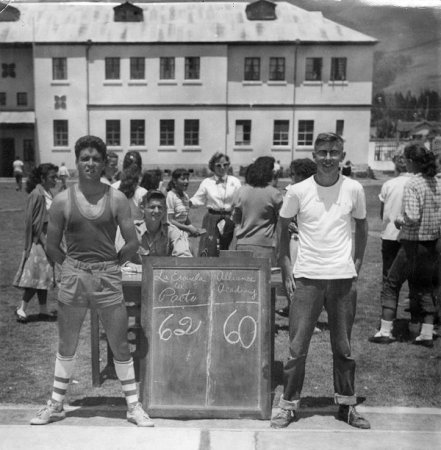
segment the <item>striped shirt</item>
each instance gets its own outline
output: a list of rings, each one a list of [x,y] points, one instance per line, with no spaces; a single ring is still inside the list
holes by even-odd
[[[408,181],[404,189],[402,212],[404,223],[400,231],[399,240],[424,241],[436,240],[440,237],[441,215],[441,179],[434,177],[425,177],[421,173],[417,174]]]

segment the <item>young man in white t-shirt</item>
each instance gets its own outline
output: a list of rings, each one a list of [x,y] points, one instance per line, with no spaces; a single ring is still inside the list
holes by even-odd
[[[306,357],[316,322],[324,305],[327,310],[334,364],[334,379],[335,401],[339,406],[338,418],[357,428],[370,429],[370,423],[355,410],[356,398],[354,385],[355,371],[355,362],[351,355],[350,337],[356,311],[356,280],[361,267],[367,240],[366,200],[362,186],[356,181],[341,175],[339,167],[345,156],[342,138],[334,133],[321,133],[316,138],[313,155],[317,168],[317,174],[288,188],[280,213],[280,263],[286,291],[291,300],[289,321],[290,357],[284,369],[284,390],[277,413],[271,418],[271,427],[284,428],[294,421],[300,404],[300,396],[304,380]],[[297,216],[299,235],[299,252],[292,272],[289,253],[289,224],[293,216]],[[354,256],[352,258],[352,239],[351,220],[355,220]]]

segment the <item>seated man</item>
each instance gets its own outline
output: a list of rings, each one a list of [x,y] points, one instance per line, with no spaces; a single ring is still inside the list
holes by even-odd
[[[135,225],[140,246],[137,255],[133,258],[131,263],[126,263],[122,270],[141,271],[141,256],[167,256],[192,257],[187,241],[183,239],[181,233],[175,226],[165,222],[166,210],[166,197],[160,190],[152,190],[143,196],[141,203],[144,213],[144,221],[136,221]]]

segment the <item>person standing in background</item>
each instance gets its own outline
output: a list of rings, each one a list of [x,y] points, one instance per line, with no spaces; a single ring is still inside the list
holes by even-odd
[[[55,320],[56,316],[47,311],[47,297],[48,289],[54,286],[54,267],[47,254],[47,237],[48,211],[52,203],[53,197],[51,190],[56,187],[58,167],[50,163],[45,163],[33,169],[26,183],[26,190],[29,194],[26,204],[25,215],[25,249],[17,272],[14,278],[13,286],[24,289],[21,305],[15,311],[17,322],[22,323],[28,322],[28,317],[26,311],[32,298],[37,294],[40,309],[39,320]]]
[[[58,176],[61,181],[61,186],[60,190],[64,190],[67,189],[67,180],[70,176],[68,169],[66,167],[64,162],[62,162],[60,167],[59,169]]]
[[[22,191],[22,187],[23,171],[24,164],[22,160],[21,160],[19,156],[17,156],[13,162],[13,174],[15,178],[16,182],[16,191]]]
[[[119,158],[117,153],[110,151],[107,156],[106,164],[101,178],[101,182],[108,184],[112,184],[118,181],[121,177],[121,173],[118,168],[118,164]]]
[[[202,227],[207,232],[200,238],[198,256],[219,256],[218,250],[228,250],[234,235],[234,223],[230,218],[232,211],[233,199],[236,192],[241,186],[240,180],[233,176],[228,174],[230,167],[230,160],[228,155],[217,152],[210,159],[208,165],[211,172],[213,172],[213,176],[203,180],[196,192],[190,199],[190,207],[196,207],[205,206],[209,209],[203,219]]]

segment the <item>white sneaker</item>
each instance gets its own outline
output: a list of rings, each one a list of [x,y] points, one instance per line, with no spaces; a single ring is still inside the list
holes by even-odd
[[[127,420],[132,423],[136,424],[139,427],[154,427],[154,423],[149,416],[143,409],[141,403],[138,402],[135,406],[127,411]]]
[[[66,417],[65,414],[62,403],[54,402],[51,400],[49,400],[46,405],[37,412],[36,416],[31,419],[30,424],[33,425],[44,425],[53,422],[57,421],[62,420]]]

